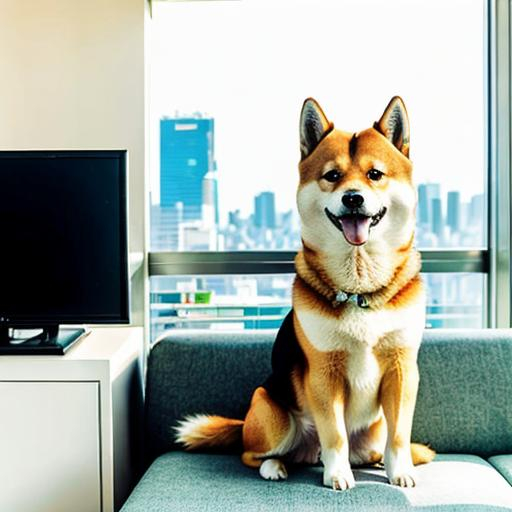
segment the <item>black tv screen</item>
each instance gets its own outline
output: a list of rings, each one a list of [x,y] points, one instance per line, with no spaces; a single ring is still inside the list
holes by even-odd
[[[0,151],[0,324],[19,327],[82,323],[126,323],[129,319],[127,232],[126,151]]]

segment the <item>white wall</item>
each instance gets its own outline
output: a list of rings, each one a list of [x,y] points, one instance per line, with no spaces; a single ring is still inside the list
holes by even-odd
[[[145,209],[144,205],[145,175],[145,75],[144,42],[145,0],[0,0],[0,149],[114,149],[125,148],[129,150],[130,226],[130,251],[143,252],[145,248],[144,237]],[[134,284],[133,294],[136,323],[141,323],[144,279],[139,277]]]

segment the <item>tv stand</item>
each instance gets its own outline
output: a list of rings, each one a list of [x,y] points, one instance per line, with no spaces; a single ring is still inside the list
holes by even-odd
[[[118,512],[139,478],[144,465],[142,446],[143,406],[143,331],[141,327],[109,327],[93,327],[85,341],[76,345],[63,356],[34,357],[14,356],[0,357],[0,512]]]
[[[69,348],[86,334],[85,328],[59,328],[59,325],[50,325],[42,327],[43,331],[37,335],[21,341],[11,337],[8,331],[13,327],[0,326],[0,355],[64,355]]]

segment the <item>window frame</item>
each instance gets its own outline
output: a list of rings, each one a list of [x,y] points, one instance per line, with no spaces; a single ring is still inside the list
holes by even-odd
[[[485,68],[483,77],[485,81],[485,150],[486,160],[483,164],[487,189],[487,247],[480,249],[421,249],[422,263],[422,272],[435,273],[482,273],[486,275],[487,291],[484,301],[484,311],[485,327],[511,328],[511,284],[511,190],[510,168],[511,158],[511,114],[510,110],[511,96],[511,31],[510,6],[508,0],[486,0],[484,13],[485,31]],[[172,251],[148,251],[148,276],[253,274],[268,274],[295,273],[294,262],[295,251],[186,252]],[[499,211],[508,213],[500,216]]]
[[[511,205],[510,155],[511,117],[510,109],[511,91],[510,67],[511,47],[510,4],[507,0],[489,0],[486,4],[487,32],[487,66],[488,74],[486,82],[487,94],[487,138],[488,216],[488,248],[490,265],[488,278],[487,303],[488,327],[497,327],[506,328],[511,327],[511,225],[510,221]],[[499,212],[507,212],[500,216]]]

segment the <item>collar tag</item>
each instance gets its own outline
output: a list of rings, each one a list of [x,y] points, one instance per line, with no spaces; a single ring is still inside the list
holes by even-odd
[[[348,301],[349,300],[349,296],[346,292],[342,291],[339,291],[336,295],[336,296],[335,300],[340,303],[344,303]]]
[[[355,305],[361,308],[368,308],[369,306],[368,299],[364,295],[356,294],[349,294],[341,290],[336,293],[335,302],[339,304],[348,302],[352,302]]]

